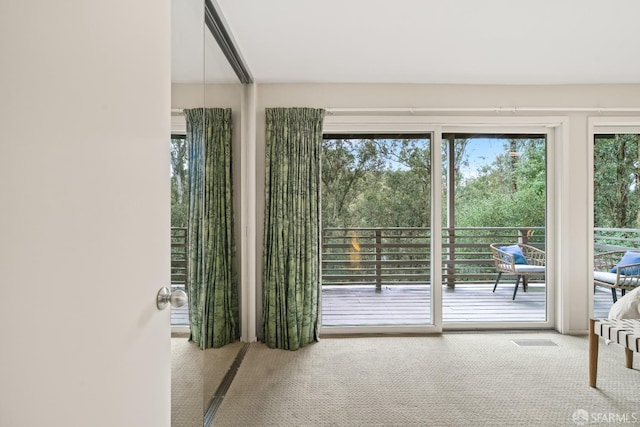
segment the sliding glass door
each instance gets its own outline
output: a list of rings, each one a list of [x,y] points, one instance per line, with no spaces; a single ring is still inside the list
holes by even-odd
[[[553,325],[554,315],[548,308],[554,304],[553,261],[552,247],[546,244],[554,238],[548,227],[549,200],[553,200],[553,158],[556,129],[527,119],[505,120],[505,124],[480,124],[485,118],[440,117],[382,118],[345,118],[330,120],[325,129],[322,182],[322,333],[413,332],[438,332],[448,329],[519,328],[547,328]],[[352,126],[352,133],[343,132]]]
[[[499,324],[514,325],[524,322],[546,322],[549,288],[546,278],[547,134],[495,133],[445,133],[442,140],[444,183],[443,201],[445,223],[442,242],[443,276],[442,310],[443,324],[456,324],[463,327],[473,324]]]
[[[433,325],[431,269],[431,156],[432,134],[407,134],[327,134],[324,139],[322,173],[322,328],[343,327],[399,327]]]

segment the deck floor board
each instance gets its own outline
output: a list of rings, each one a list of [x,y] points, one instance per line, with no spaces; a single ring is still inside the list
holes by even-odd
[[[430,323],[430,287],[426,285],[402,285],[400,286],[383,286],[380,293],[376,293],[372,286],[324,286],[322,290],[322,326],[422,325]],[[498,286],[494,294],[492,284],[473,284],[457,285],[454,291],[444,286],[442,291],[443,303],[443,322],[541,322],[545,320],[545,285],[530,285],[527,293],[519,289],[515,301],[511,299],[513,294],[513,284],[504,283]],[[595,293],[594,310],[594,317],[606,317],[612,304],[611,291],[599,288]],[[185,306],[171,311],[172,325],[188,325],[188,308]]]
[[[425,285],[419,286],[384,286],[379,294],[372,287],[338,286],[324,286],[322,294],[322,326],[422,325],[430,323],[430,287]],[[546,295],[544,285],[530,285],[528,292],[518,291],[516,299],[512,300],[513,284],[499,285],[494,294],[492,284],[474,284],[472,285],[457,285],[454,291],[443,286],[443,322],[544,322],[546,317],[545,308]],[[612,302],[610,291],[598,290],[595,296],[595,316],[606,316]]]

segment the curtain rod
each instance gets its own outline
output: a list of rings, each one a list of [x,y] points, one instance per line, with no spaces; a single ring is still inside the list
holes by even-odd
[[[640,112],[640,107],[441,107],[429,107],[427,108],[420,107],[416,108],[324,108],[328,114],[385,112],[386,113],[404,113],[439,112],[488,112],[503,113],[532,112]],[[171,115],[182,115],[185,109],[171,109]]]
[[[506,113],[529,112],[640,112],[640,107],[517,107],[428,107],[406,108],[326,108],[325,111],[329,114],[352,113],[411,113],[409,114],[428,112],[485,112]]]

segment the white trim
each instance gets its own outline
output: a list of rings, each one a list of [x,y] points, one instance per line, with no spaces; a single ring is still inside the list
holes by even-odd
[[[595,223],[594,214],[594,189],[594,144],[597,124],[601,118],[587,117],[587,136],[588,140],[587,145],[587,197],[587,203],[590,208],[588,216],[588,228],[587,232],[589,245],[589,258],[588,262],[589,278],[589,282],[593,284],[594,258],[594,239],[595,235],[594,230]],[[588,317],[594,316],[594,305],[595,305],[593,292],[588,292]]]
[[[172,325],[171,328],[171,333],[174,334],[189,334],[190,332],[190,327],[187,325]]]
[[[368,334],[400,334],[404,333],[411,334],[438,334],[442,331],[434,325],[388,325],[386,326],[322,326],[320,332],[320,337],[332,335],[345,335]]]
[[[482,128],[482,132],[488,132],[492,129],[502,129],[517,128],[524,129],[557,127],[566,123],[566,116],[521,116],[505,117],[463,116],[354,116],[326,116],[323,129],[324,133],[348,133],[385,132],[425,132],[435,126],[442,126],[445,133],[454,131],[469,132],[470,127]]]
[[[553,281],[558,286],[554,286],[554,292],[548,292],[547,297],[552,299],[548,305],[548,319],[559,333],[565,333],[569,330],[570,320],[570,310],[568,306],[571,302],[570,295],[570,284],[563,280],[563,264],[562,260],[564,248],[567,242],[563,234],[563,224],[569,221],[564,214],[565,210],[563,194],[569,189],[565,187],[568,172],[564,166],[564,160],[570,157],[564,153],[569,151],[569,122],[567,118],[564,123],[548,134],[547,187],[547,254],[546,258],[547,266],[547,282]]]
[[[240,155],[241,171],[240,193],[241,201],[241,257],[240,279],[241,285],[241,341],[246,342],[257,342],[257,288],[256,271],[257,249],[256,245],[257,239],[256,224],[257,216],[256,207],[257,201],[256,178],[257,161],[256,154],[256,112],[257,86],[253,84],[243,85],[241,108],[241,151]]]
[[[442,284],[442,268],[433,268],[433,266],[442,266],[442,226],[433,226],[442,224],[442,187],[442,128],[439,126],[435,126],[432,131],[431,146],[431,155],[432,163],[430,180],[431,184],[430,204],[431,208],[430,216],[431,240],[431,289],[431,319],[433,326],[437,331],[441,332],[443,327],[442,312],[442,286],[437,286],[434,284]]]
[[[327,113],[331,115],[338,114],[373,113],[378,113],[391,114],[396,113],[409,114],[432,113],[461,112],[476,113],[484,112],[499,113],[540,112],[593,112],[597,113],[608,112],[640,112],[640,107],[570,107],[529,107],[513,106],[509,107],[497,106],[495,107],[406,107],[396,108],[392,107],[372,108],[326,108]]]
[[[613,134],[620,133],[619,131],[623,128],[624,133],[633,134],[640,134],[640,124],[638,127],[631,122],[627,121],[622,121],[615,124],[612,122],[605,126],[596,125],[598,129],[597,134]]]
[[[548,330],[553,331],[554,327],[547,324],[549,322],[510,322],[507,326],[506,322],[473,322],[447,322],[442,331],[487,331],[496,330],[494,331],[507,330],[511,331],[518,330]]]
[[[572,151],[574,145],[570,143],[570,130],[569,119],[567,118],[565,124],[556,130],[555,166],[556,180],[554,184],[555,196],[555,206],[554,211],[556,215],[553,220],[555,235],[553,247],[558,251],[547,259],[556,263],[554,268],[555,280],[561,285],[556,287],[556,293],[557,301],[555,313],[557,317],[555,326],[557,331],[563,334],[572,333],[572,324],[571,319],[572,313],[573,291],[572,287],[576,274],[569,268],[565,268],[566,260],[573,256],[572,237],[566,230],[568,225],[574,221],[571,210],[567,205],[565,196],[576,190],[570,187],[570,171],[566,164],[573,162],[574,155]]]
[[[171,118],[171,133],[174,134],[186,134],[186,119],[184,115],[172,115]]]

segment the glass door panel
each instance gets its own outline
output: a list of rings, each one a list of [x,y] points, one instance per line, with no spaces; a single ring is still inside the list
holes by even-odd
[[[546,224],[546,157],[546,136],[542,134],[499,134],[457,133],[443,135],[443,223],[442,250],[443,270],[442,315],[444,323],[455,324],[517,324],[523,322],[545,322],[547,318],[547,302],[548,288],[545,280]],[[509,251],[514,251],[524,256],[516,260]]]
[[[322,170],[322,329],[334,327],[374,327],[433,325],[431,273],[431,134],[371,134],[339,135],[331,134],[324,137]]]
[[[621,133],[596,134],[594,138],[594,249],[594,278],[597,285],[594,288],[593,317],[607,317],[612,304],[629,290],[635,288],[634,283],[640,277],[632,268],[622,280],[610,272],[621,260],[626,251],[640,249],[640,188],[638,188],[640,173],[640,134],[619,132]]]

